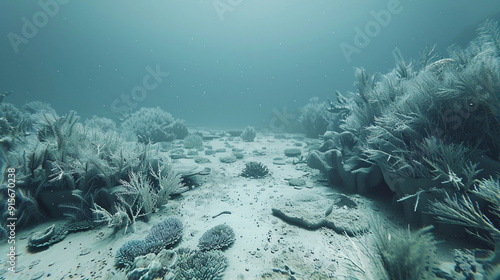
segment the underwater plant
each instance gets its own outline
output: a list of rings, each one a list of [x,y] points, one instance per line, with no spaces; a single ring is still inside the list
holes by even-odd
[[[3,142],[8,141],[9,144],[12,140],[7,140],[8,138],[12,138],[13,132],[14,134],[15,129],[9,122],[5,117],[1,117],[0,120],[0,139],[4,140],[3,141]],[[5,149],[8,149],[10,145],[5,145],[1,144],[3,145]]]
[[[171,195],[179,192],[183,186],[181,174],[175,171],[170,161],[165,158],[156,159],[156,167],[149,163],[149,168],[144,171],[129,173],[129,181],[120,180],[121,185],[119,189],[114,193],[118,201],[114,203],[113,210],[107,209],[93,202],[91,211],[94,215],[94,221],[100,223],[105,223],[116,230],[125,228],[125,234],[129,225],[135,227],[135,223],[138,218],[142,217],[148,220],[151,214],[157,211],[158,208],[167,203]]]
[[[41,210],[38,202],[29,191],[18,188],[15,191],[15,206],[16,204],[14,215],[17,218],[16,223],[16,227],[22,228],[45,221],[47,217]],[[7,224],[7,218],[11,215],[8,211],[7,198],[2,197],[1,210],[1,224]],[[8,193],[2,190],[2,196]]]
[[[114,214],[104,208],[95,203],[94,204],[91,210],[94,215],[94,222],[100,224],[107,224],[108,227],[113,228],[115,232],[124,227],[124,234],[126,234],[129,225],[132,224],[132,221],[127,213],[127,212],[123,205],[119,204],[115,204],[114,209]]]
[[[374,113],[370,121],[363,126],[368,132],[363,142],[366,143],[365,154],[388,172],[404,176],[423,177],[427,175],[417,171],[423,166],[428,170],[432,170],[424,160],[425,152],[418,149],[419,143],[434,136],[443,145],[461,145],[471,151],[478,149],[492,159],[498,160],[500,156],[500,124],[498,116],[500,100],[500,69],[497,62],[500,56],[496,50],[494,37],[498,35],[498,28],[488,21],[480,29],[480,35],[467,50],[460,50],[456,47],[450,49],[452,59],[445,59],[433,62],[418,71],[408,67],[403,71],[405,64],[397,54],[398,67],[364,93],[369,95],[363,105],[368,104]],[[346,121],[346,127],[354,122],[355,116],[351,114]],[[359,111],[361,106],[354,107]]]
[[[141,144],[135,143],[128,143],[115,132],[104,132],[96,127],[84,126],[78,122],[78,117],[74,111],[64,116],[58,116],[54,110],[41,110],[37,112],[34,125],[35,133],[26,133],[19,138],[19,144],[13,146],[6,152],[6,157],[10,165],[18,166],[16,177],[17,197],[21,200],[22,220],[17,224],[20,228],[40,222],[49,216],[53,217],[60,216],[61,212],[57,208],[61,206],[67,210],[66,214],[73,215],[72,220],[89,220],[92,216],[91,210],[94,198],[102,199],[103,189],[111,188],[131,170],[139,168],[142,162],[147,163],[148,159],[141,161]],[[71,196],[66,205],[59,205],[63,201],[58,199],[58,191],[62,195]],[[30,222],[23,222],[25,218]],[[113,203],[108,203],[110,208]]]
[[[54,110],[50,104],[45,102],[39,101],[32,101],[25,103],[22,107],[23,110],[28,113],[32,114],[45,113],[49,113],[54,112]]]
[[[93,192],[82,193],[82,192],[78,190],[71,192],[72,197],[76,198],[77,203],[63,204],[57,206],[62,209],[64,213],[62,214],[66,217],[71,221],[93,221],[93,205],[95,205],[95,197],[99,190],[96,190]]]
[[[198,247],[201,251],[216,250],[221,250],[226,248],[230,246],[234,243],[235,239],[235,235],[233,229],[229,226],[225,224],[220,224],[210,229],[203,234],[198,243]]]
[[[8,234],[7,230],[2,226],[0,226],[0,241],[4,241],[3,240],[8,238],[9,235]]]
[[[478,181],[473,190],[469,192],[460,195],[456,194],[451,196],[447,194],[444,200],[436,201],[430,205],[429,209],[430,213],[436,216],[437,221],[444,223],[458,225],[473,228],[477,230],[476,232],[468,230],[468,232],[492,245],[494,250],[489,258],[481,261],[486,267],[487,271],[495,267],[500,265],[500,230],[496,224],[500,219],[500,179],[489,178]],[[476,202],[470,196],[475,195],[489,203],[488,209],[484,209]],[[481,235],[486,233],[487,236]]]
[[[30,115],[24,111],[18,108],[14,105],[10,103],[0,103],[0,117],[5,118],[13,127],[20,126],[24,129],[26,130],[30,128],[31,128],[32,122]]]
[[[153,168],[150,164],[150,173],[151,179],[153,183],[156,187],[156,192],[157,200],[156,205],[159,207],[167,203],[171,195],[179,192],[184,187],[182,175],[174,169],[172,163],[168,160],[163,158],[158,161],[156,168]]]
[[[121,180],[120,182],[123,187],[117,194],[118,199],[126,209],[134,224],[137,217],[145,217],[148,221],[151,214],[156,211],[157,207],[158,196],[154,189],[150,180],[146,174],[142,172],[129,172],[129,181]]]
[[[423,214],[430,200],[444,198],[443,192],[464,194],[471,191],[476,181],[494,174],[500,167],[500,76],[498,39],[500,32],[497,22],[487,21],[478,28],[479,35],[465,50],[453,45],[449,50],[450,58],[435,59],[434,48],[425,49],[419,60],[405,60],[399,50],[394,50],[395,68],[385,75],[368,73],[363,69],[357,69],[355,73],[357,93],[341,98],[340,106],[346,115],[340,131],[325,133],[325,142],[318,151],[311,151],[307,160],[310,167],[319,169],[326,173],[330,182],[336,185],[346,186],[349,190],[362,191],[381,185],[369,182],[380,182],[380,172],[385,182],[403,204],[406,217],[420,219],[429,218]]]
[[[240,135],[241,139],[244,141],[249,142],[253,142],[256,136],[256,132],[254,127],[252,126],[247,126]]]
[[[247,162],[244,169],[241,173],[240,176],[248,178],[258,179],[263,178],[270,174],[269,170],[266,166],[259,162]]]
[[[430,226],[414,231],[399,229],[391,232],[372,216],[370,222],[373,235],[371,238],[356,236],[354,240],[348,237],[353,248],[343,248],[343,251],[348,261],[346,265],[347,270],[350,274],[347,279],[391,280],[393,279],[408,280],[414,280],[437,279],[435,272],[438,271],[438,260],[436,254],[436,247],[437,243],[431,231],[434,227]]]

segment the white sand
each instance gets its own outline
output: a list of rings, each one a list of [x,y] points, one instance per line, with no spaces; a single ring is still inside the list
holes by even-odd
[[[289,279],[288,276],[273,272],[273,268],[285,269],[285,264],[295,272],[296,279],[342,279],[342,264],[345,260],[341,257],[339,245],[348,244],[348,239],[332,230],[323,228],[315,231],[308,231],[286,223],[271,215],[271,207],[278,201],[282,201],[287,197],[313,193],[326,194],[340,192],[319,181],[318,171],[309,169],[305,164],[292,164],[289,158],[287,165],[273,165],[273,158],[280,157],[285,158],[283,152],[285,148],[292,148],[294,143],[302,143],[303,155],[307,155],[306,142],[291,139],[279,140],[269,135],[259,135],[255,142],[227,141],[227,138],[213,140],[204,144],[212,145],[214,149],[226,148],[226,153],[218,153],[207,157],[201,151],[200,156],[209,158],[212,162],[204,165],[213,169],[209,176],[200,176],[202,185],[185,193],[171,201],[157,213],[153,215],[149,224],[138,220],[135,232],[130,231],[124,236],[122,231],[113,236],[111,229],[104,227],[84,232],[70,234],[62,241],[41,252],[31,253],[26,252],[27,237],[30,233],[44,228],[52,224],[51,222],[17,232],[17,275],[5,270],[9,266],[5,262],[1,265],[0,278],[9,279],[100,279],[108,272],[114,270],[114,255],[121,245],[128,240],[144,238],[152,226],[170,215],[176,216],[183,222],[184,228],[183,238],[177,248],[182,247],[196,248],[198,240],[205,231],[218,224],[225,223],[232,227],[236,235],[236,240],[233,246],[223,252],[230,260],[223,279]],[[357,195],[358,199],[363,200],[383,222],[388,227],[407,227],[399,214],[395,214],[389,203],[367,198]],[[238,176],[247,161],[258,161],[269,167],[272,175],[263,179],[249,179]],[[245,157],[232,164],[220,163],[218,157],[231,154],[231,148],[225,144],[244,149]],[[299,189],[289,186],[285,179],[301,178],[307,181],[307,186]],[[4,241],[0,248],[4,261],[8,246]],[[252,150],[266,151],[266,156],[253,156]],[[223,211],[231,211],[231,215],[225,214],[214,219],[211,217]],[[448,249],[441,256],[450,262]],[[269,273],[270,277],[260,278],[263,273]],[[193,159],[182,159],[182,161],[193,161]],[[335,275],[330,278],[326,275]]]

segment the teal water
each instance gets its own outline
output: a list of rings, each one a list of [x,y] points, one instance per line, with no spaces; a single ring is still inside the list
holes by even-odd
[[[118,119],[121,113],[135,111],[141,107],[159,107],[186,121],[190,124],[224,128],[250,126],[267,127],[276,110],[300,108],[313,96],[324,100],[336,90],[343,92],[353,90],[354,67],[365,67],[368,71],[385,73],[394,66],[392,52],[397,46],[405,57],[415,57],[427,46],[436,44],[438,53],[446,55],[446,47],[455,42],[463,44],[473,38],[476,26],[487,17],[495,17],[500,9],[495,1],[339,1],[233,0],[189,1],[94,1],[44,0],[40,1],[0,1],[0,33],[1,81],[0,90],[14,92],[6,101],[19,106],[29,101],[40,100],[49,103],[60,113],[74,110],[84,117],[98,115]],[[146,91],[137,91],[149,73],[148,67],[164,75],[151,80]],[[358,27],[374,35],[358,39],[359,46],[355,46]],[[352,46],[356,51],[346,56],[345,44]],[[384,11],[389,11],[391,6],[390,18],[384,17]],[[127,105],[124,98],[132,99]]]

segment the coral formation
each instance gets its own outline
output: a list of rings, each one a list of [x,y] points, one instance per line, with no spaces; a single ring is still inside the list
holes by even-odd
[[[145,255],[149,253],[151,249],[150,244],[143,240],[130,240],[120,247],[116,254],[115,259],[115,266],[118,268],[130,268],[133,264],[136,257]]]
[[[241,135],[243,131],[241,130],[228,130],[227,133],[228,134],[233,137],[239,136]]]
[[[117,126],[114,120],[107,118],[103,117],[99,117],[94,115],[92,118],[88,119],[84,122],[87,127],[95,127],[100,129],[105,132],[112,131],[117,131]]]
[[[183,120],[178,119],[174,121],[172,130],[177,139],[183,139],[190,134],[189,133],[189,132],[185,121]]]
[[[284,152],[285,156],[290,157],[299,157],[301,154],[301,149],[297,148],[287,148],[289,149],[285,149]]]
[[[156,245],[152,246],[156,249],[151,253],[157,253],[163,249],[170,248],[180,240],[182,236],[183,226],[180,220],[176,218],[171,217],[166,219],[162,222],[153,226],[150,232],[145,238],[145,242]]]
[[[146,255],[152,253],[157,254],[164,249],[168,249],[174,246],[181,238],[183,227],[181,222],[176,218],[171,217],[154,226],[144,240],[131,240],[122,245],[115,256],[115,266],[118,268],[125,268],[130,269],[136,257]]]
[[[198,243],[198,248],[202,251],[215,250],[224,249],[230,246],[234,243],[235,239],[235,235],[233,229],[229,226],[225,224],[220,224],[210,229],[203,234]]]
[[[156,255],[152,253],[143,256],[139,256],[135,258],[133,265],[131,268],[132,270],[127,274],[128,280],[145,280],[150,279],[150,280],[163,278],[167,271],[174,266],[177,261],[177,253],[172,250],[167,250],[163,249]]]
[[[191,134],[184,138],[183,143],[185,148],[188,149],[199,149],[203,147],[203,140],[202,136],[195,134]]]
[[[171,141],[177,138],[180,139],[185,138],[187,129],[184,122],[175,120],[170,113],[164,111],[158,107],[156,108],[142,108],[130,115],[121,125],[124,130],[129,132],[133,132],[140,142],[146,143],[149,141],[158,142],[167,141]]]
[[[240,176],[248,178],[259,179],[263,178],[270,174],[269,170],[266,166],[259,162],[246,162],[245,167],[241,173]]]
[[[249,142],[253,142],[256,136],[256,132],[255,128],[251,126],[247,126],[243,131],[240,136],[243,141]]]
[[[219,161],[223,163],[227,163],[227,164],[236,162],[237,158],[233,155],[226,155],[228,156],[223,156],[219,157]]]
[[[185,249],[181,249],[177,251],[178,256],[178,260],[172,272],[168,273],[164,279],[173,280],[191,279],[204,280],[221,280],[224,272],[227,266],[227,259],[219,250],[204,251],[204,252],[195,250]]]
[[[331,118],[330,113],[327,109],[326,103],[320,103],[318,98],[316,97],[310,99],[310,103],[302,108],[299,117],[299,122],[302,126],[302,130],[305,131],[306,136],[310,138],[317,138],[325,133],[328,127],[330,118]]]
[[[243,152],[239,151],[233,151],[232,156],[233,156],[237,159],[241,159],[245,157],[244,156]]]
[[[61,226],[54,224],[40,231],[33,233],[28,239],[28,249],[41,248],[47,247],[53,244],[57,243],[61,241],[70,233],[88,230],[93,228],[98,224],[88,220],[82,220],[80,221],[70,221],[65,224]]]
[[[41,231],[36,232],[29,237],[28,242],[28,248],[39,248],[48,246],[58,242],[64,239],[68,233],[68,231],[60,227],[56,227],[54,224]]]

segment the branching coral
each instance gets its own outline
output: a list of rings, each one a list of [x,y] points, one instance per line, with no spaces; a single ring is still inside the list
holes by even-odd
[[[150,247],[148,243],[143,240],[130,240],[120,247],[116,254],[115,259],[115,266],[118,268],[128,268],[132,267],[135,258],[139,256],[145,255],[149,253]]]
[[[210,229],[204,233],[200,239],[198,244],[198,248],[202,251],[213,250],[224,249],[228,247],[234,243],[235,239],[235,235],[233,229],[229,226],[225,224],[220,224]]]
[[[178,262],[171,273],[167,274],[166,279],[173,280],[191,279],[208,280],[218,280],[222,279],[224,271],[227,266],[227,259],[221,252],[216,250],[202,252],[195,250],[181,249],[177,252],[178,256]]]
[[[133,266],[134,258],[152,253],[157,254],[163,249],[172,247],[181,237],[183,228],[182,224],[177,218],[167,218],[166,220],[154,226],[144,240],[131,240],[122,245],[116,254],[115,259],[115,266],[118,268],[124,268],[129,269]]]
[[[172,247],[174,245],[181,239],[183,230],[183,226],[180,220],[176,218],[171,217],[166,219],[162,222],[157,224],[151,229],[150,233],[146,236],[145,241],[151,244],[155,244],[151,252],[157,253],[163,249],[167,249]]]

